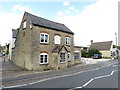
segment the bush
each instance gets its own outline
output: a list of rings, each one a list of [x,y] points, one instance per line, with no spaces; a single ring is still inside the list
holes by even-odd
[[[8,56],[9,52],[9,49],[7,49],[6,53]]]
[[[111,57],[102,57],[105,59],[111,59]]]
[[[89,51],[85,50],[81,50],[81,56],[87,58],[92,58],[90,57],[94,56],[94,54],[102,54],[98,51],[100,50],[92,49],[87,50]]]
[[[87,50],[81,50],[81,56],[87,58],[88,57],[88,53]]]
[[[94,49],[89,49],[88,51],[89,55],[88,53],[89,56],[87,57],[91,57],[95,55],[93,54],[100,54],[102,53],[98,51],[100,50]]]

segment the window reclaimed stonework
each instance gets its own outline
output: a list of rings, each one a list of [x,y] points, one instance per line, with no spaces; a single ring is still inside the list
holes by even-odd
[[[42,64],[48,64],[48,54],[46,53],[41,53],[40,55],[40,59],[39,63]]]
[[[54,40],[55,44],[60,44],[61,40],[61,37],[59,35],[55,35],[54,39],[55,37],[55,42]]]
[[[65,62],[65,53],[60,53],[60,62]]]
[[[24,21],[23,24],[23,28],[26,28],[26,21]]]
[[[80,53],[78,52],[74,52],[74,60],[79,60],[80,58]]]
[[[49,43],[49,35],[46,33],[41,33],[40,36],[40,43]]]
[[[70,42],[71,38],[69,37],[65,37],[65,43],[66,45],[70,45]]]

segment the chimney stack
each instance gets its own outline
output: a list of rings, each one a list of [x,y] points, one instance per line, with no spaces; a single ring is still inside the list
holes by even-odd
[[[93,44],[93,40],[89,41],[92,43],[90,44]]]

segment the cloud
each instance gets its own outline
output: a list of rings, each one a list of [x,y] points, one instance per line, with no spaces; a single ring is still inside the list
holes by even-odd
[[[69,1],[67,1],[63,2],[64,7],[65,6],[68,6],[69,5]]]
[[[13,13],[14,12],[19,11],[23,12],[27,11],[28,12],[32,12],[32,10],[28,7],[21,5],[14,5],[12,8]]]
[[[9,43],[9,42],[11,39],[12,33],[12,29],[16,29],[19,28],[20,23],[22,18],[22,13],[19,15],[15,13],[1,13],[0,16],[0,21],[1,19],[0,25],[1,23],[0,36],[0,44],[1,42],[4,46],[5,43]]]
[[[68,10],[66,10],[65,13],[69,14],[72,13]]]
[[[57,16],[63,16],[64,14],[64,12],[60,11],[58,11],[57,14]]]
[[[81,12],[79,10],[75,10],[76,13]]]
[[[115,44],[115,32],[119,31],[118,30],[118,2],[114,0],[99,0],[94,4],[89,5],[84,8],[83,12],[79,13],[81,14],[75,15],[70,15],[62,17],[57,18],[58,22],[64,23],[69,28],[75,33],[74,38],[75,36],[75,44],[78,45],[88,45],[90,44],[90,40],[92,40],[96,42],[105,41],[113,40]],[[79,37],[79,41],[78,39]]]
[[[26,11],[32,13],[36,14],[34,15],[38,15],[41,16],[37,13],[34,13],[29,7],[21,5],[13,5],[11,9],[11,11],[7,12],[0,12],[0,18],[1,22],[0,23],[1,27],[0,32],[0,44],[4,44],[3,45],[6,43],[9,43],[11,39],[12,35],[12,29],[16,29],[19,28],[21,21],[25,10]]]
[[[72,6],[68,8],[71,10],[75,10],[75,7]]]

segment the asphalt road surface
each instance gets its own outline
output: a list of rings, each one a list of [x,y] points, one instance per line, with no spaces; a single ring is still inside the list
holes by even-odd
[[[27,84],[25,84],[20,86],[16,86],[14,87],[21,88],[67,88],[71,89],[84,88],[118,88],[118,75],[120,64],[115,64],[113,65],[109,65],[105,67],[99,68],[96,69],[83,72],[79,72],[67,75],[58,76],[54,77],[41,80],[38,80],[38,81]],[[12,88],[11,86],[10,88]]]

